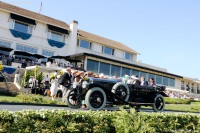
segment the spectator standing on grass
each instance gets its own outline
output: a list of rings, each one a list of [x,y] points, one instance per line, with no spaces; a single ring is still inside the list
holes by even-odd
[[[187,98],[186,92],[183,96],[184,99],[188,99]]]
[[[72,81],[71,68],[69,67],[67,67],[66,72],[60,77],[61,79],[60,78],[61,82],[60,80],[60,85],[62,85],[63,91],[62,101],[65,102],[66,98],[66,93],[69,88],[70,88]]]
[[[51,92],[52,100],[55,100],[56,95],[58,86],[58,80],[57,75],[54,75],[51,79],[51,86],[50,90]]]

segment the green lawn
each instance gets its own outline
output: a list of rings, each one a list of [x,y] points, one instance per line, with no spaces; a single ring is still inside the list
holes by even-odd
[[[165,109],[168,110],[176,110],[185,111],[189,111],[194,112],[192,111],[196,112],[200,112],[200,105],[198,104],[188,104],[190,105],[183,104],[177,105],[179,104],[166,104]]]
[[[54,102],[53,100],[52,102],[51,97],[44,96],[31,94],[20,93],[19,95],[15,97],[13,96],[8,96],[0,95],[0,102],[15,102],[19,103],[21,102],[25,103],[29,103],[46,104],[53,104],[66,105],[60,101],[62,100],[57,98]],[[196,112],[200,112],[200,102],[191,102],[191,104],[165,104],[165,110],[176,110],[181,111]],[[146,107],[142,106],[142,108],[144,108],[153,109],[150,107]]]
[[[65,105],[62,101],[61,103],[61,98],[56,98],[53,102],[51,98],[51,97],[39,95],[31,94],[23,93],[19,93],[18,95],[14,97],[15,96],[10,96],[0,95],[0,102],[8,102],[23,103],[29,103],[44,104],[54,104]]]
[[[196,112],[200,112],[200,104],[165,104],[165,110],[172,110],[181,111]],[[146,107],[142,106],[141,108],[150,109],[152,109],[152,107]]]
[[[0,102],[8,102],[13,101],[18,102],[22,102],[22,100],[21,99],[17,97],[7,96],[1,96],[0,94]]]

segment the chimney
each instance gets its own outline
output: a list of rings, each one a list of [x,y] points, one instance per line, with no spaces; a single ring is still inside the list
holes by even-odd
[[[71,30],[70,34],[69,38],[70,36],[69,49],[70,49],[69,54],[70,55],[76,54],[76,49],[77,41],[77,37],[78,25],[78,21],[74,20],[70,23],[70,30]]]

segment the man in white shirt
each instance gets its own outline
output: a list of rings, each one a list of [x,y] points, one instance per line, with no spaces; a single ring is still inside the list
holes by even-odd
[[[50,82],[50,79],[47,74],[46,77],[44,80],[46,82]]]

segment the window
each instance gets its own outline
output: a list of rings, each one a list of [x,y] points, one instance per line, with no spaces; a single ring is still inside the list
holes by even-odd
[[[129,53],[125,52],[124,58],[130,60],[134,59],[133,58],[133,55]]]
[[[104,73],[106,75],[110,75],[110,64],[105,63],[101,62],[100,61],[100,66],[99,73]]]
[[[48,39],[49,39],[60,42],[65,42],[65,41],[64,38],[65,40],[65,35],[57,32],[51,31],[49,29],[48,35]]]
[[[111,68],[111,75],[113,76],[120,77],[121,66],[120,68],[120,66],[112,65]]]
[[[90,42],[83,40],[79,40],[79,44],[80,42],[79,46],[83,48],[90,49],[91,49],[91,44],[92,46],[91,42]]]
[[[54,52],[46,50],[43,49],[42,51],[42,55],[46,56],[50,56],[48,57],[53,56],[54,56]]]
[[[149,82],[150,78],[154,78],[155,81],[156,79],[154,74],[149,73],[149,77],[148,75],[149,79],[148,80]]]
[[[87,60],[87,71],[93,71],[94,73],[98,73],[99,63],[98,61],[91,60]]]
[[[192,83],[191,92],[194,93],[194,83]]]
[[[21,44],[17,44],[16,46],[16,50],[25,51],[26,52],[33,53],[37,53],[38,51],[38,49],[36,48],[31,47],[22,45]]]
[[[144,76],[147,81],[148,78],[148,73],[144,72],[140,72],[140,77],[143,76]]]
[[[168,78],[167,77],[163,77],[163,85],[167,85],[168,87]]]
[[[199,84],[197,84],[197,94],[199,94],[200,92]]]
[[[131,75],[135,75],[139,77],[140,75],[139,76],[140,72],[138,70],[134,70],[134,68],[131,72]]]
[[[11,45],[11,42],[7,42],[2,40],[0,40],[0,46],[9,47],[10,49]]]
[[[162,77],[163,76],[156,75],[156,84],[163,84],[162,80],[163,82]]]
[[[169,86],[175,87],[175,79],[173,78],[169,78]]]
[[[185,90],[185,88],[184,81],[181,81],[181,90]]]
[[[102,48],[102,52],[106,54],[113,55],[114,55],[114,49],[104,46]]]
[[[33,25],[25,23],[18,21],[16,21],[12,19],[10,19],[10,29],[13,29],[17,31],[25,33],[32,34],[33,26]]]
[[[130,70],[131,69],[127,68],[122,67],[122,76],[126,75],[130,75]]]

